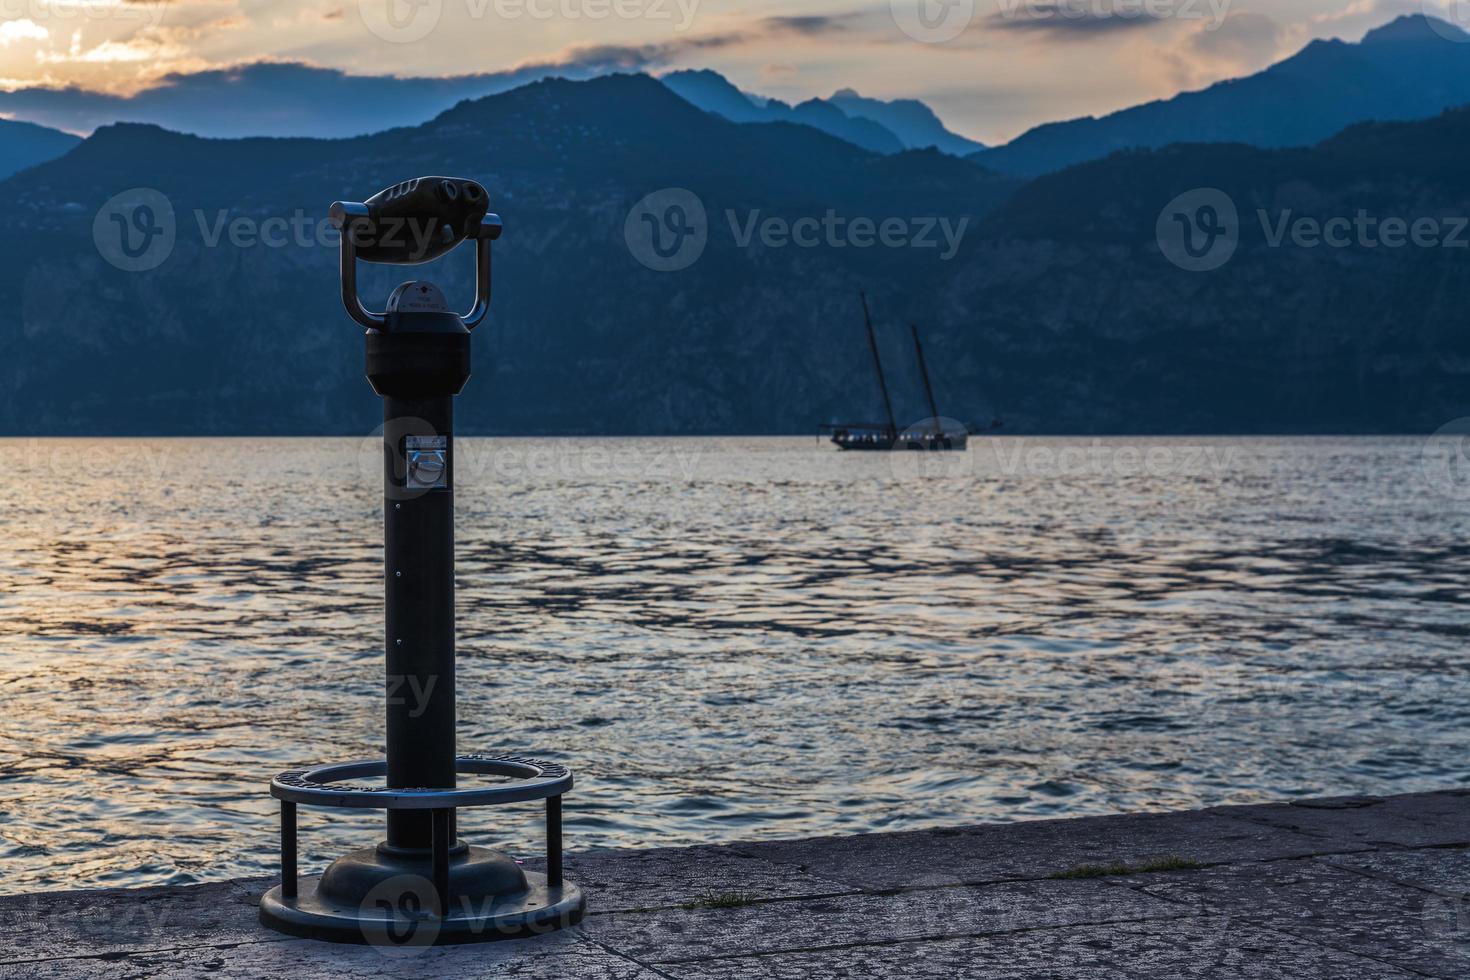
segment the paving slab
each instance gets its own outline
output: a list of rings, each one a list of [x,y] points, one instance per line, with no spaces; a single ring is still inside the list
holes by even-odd
[[[265,938],[258,923],[257,902],[267,883],[243,881],[175,888],[161,887],[140,889],[56,892],[0,898],[0,964],[83,953],[96,955],[197,944],[259,941]]]
[[[1155,896],[1214,914],[1225,913],[1252,924],[1342,950],[1368,956],[1409,971],[1459,980],[1470,975],[1470,921],[1457,921],[1455,900],[1339,868],[1316,859],[1208,869],[1192,874],[1139,876],[1128,880],[1129,885]]]
[[[1330,848],[1354,843],[1374,848],[1386,845],[1413,847],[1470,845],[1470,789],[1389,797],[1342,797],[1255,806],[1216,808],[1207,812],[1287,830],[1322,840]]]
[[[747,957],[711,959],[662,967],[660,971],[677,980],[805,980],[841,977],[856,980],[954,980],[1042,980],[1218,980],[1404,980],[1415,975],[1383,963],[1218,917],[1206,917],[884,945],[837,948]]]
[[[1470,899],[1470,848],[1430,848],[1421,850],[1367,852],[1319,859],[1331,865],[1449,897]]]
[[[793,899],[729,908],[668,909],[655,912],[591,917],[583,924],[588,935],[601,944],[623,951],[642,962],[660,964],[715,956],[732,951],[758,953],[858,944],[879,944],[909,939],[957,936],[1183,915],[1176,905],[1130,890],[1092,881],[1011,882],[970,888],[934,888],[880,895],[857,894],[828,899]]]
[[[190,980],[207,977],[231,980],[374,980],[378,978],[410,978],[414,980],[469,980],[513,977],[528,980],[565,980],[574,976],[610,980],[659,980],[657,975],[574,934],[568,933],[531,940],[464,946],[381,950],[366,946],[340,946],[302,940],[139,952],[108,959],[80,958],[45,961],[28,966],[21,976],[28,980]]]
[[[853,891],[852,886],[803,873],[726,846],[700,846],[629,851],[608,850],[566,855],[564,873],[582,889],[590,907],[600,913],[615,912],[680,905],[720,895],[738,894],[755,899],[825,896]],[[542,871],[545,861],[525,861],[526,868]]]
[[[1044,878],[1086,865],[1135,864],[1172,855],[1205,864],[1266,860],[1315,855],[1336,850],[1319,839],[1264,824],[1231,819],[1209,813],[1193,812],[1180,814],[1148,814],[1030,822],[942,830],[736,845],[741,852],[809,874],[868,890],[883,891],[942,881],[957,885]],[[1342,849],[1361,850],[1367,846],[1348,842]]]

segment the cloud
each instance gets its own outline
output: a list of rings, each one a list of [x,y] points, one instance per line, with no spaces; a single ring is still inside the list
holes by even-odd
[[[177,62],[190,56],[190,49],[183,44],[139,37],[125,41],[107,40],[87,48],[82,48],[79,35],[74,35],[70,48],[64,52],[54,52],[38,56],[38,63],[74,64],[79,63],[142,63]]]
[[[1313,24],[1325,27],[1341,29],[1343,34],[1351,34],[1381,25],[1399,16],[1419,14],[1447,18],[1446,11],[1431,1],[1421,0],[1355,0],[1339,10],[1317,14],[1312,19]]]
[[[853,13],[830,15],[769,16],[760,22],[764,32],[768,35],[793,34],[810,37],[821,36],[849,31],[860,14]]]
[[[1142,5],[1124,2],[1109,4],[1100,2],[1084,3],[1077,0],[1033,0],[1023,3],[1018,0],[1002,1],[1000,12],[990,17],[987,22],[992,29],[1035,35],[1054,40],[1083,40],[1094,37],[1124,33],[1152,26],[1160,21],[1161,17],[1144,9]]]
[[[1301,46],[1304,40],[1297,25],[1283,25],[1269,16],[1251,12],[1230,13],[1217,27],[1200,23],[1181,35],[1177,33],[1166,43],[1146,42],[1136,45],[1129,58],[1139,67],[1140,77],[1148,79],[1151,86],[1166,92],[1194,91],[1224,80],[1253,74],[1267,67]]]
[[[518,66],[517,71],[539,67],[554,68],[576,68],[591,72],[634,71],[663,67],[673,63],[686,53],[713,50],[747,44],[747,36],[739,31],[724,34],[710,35],[639,45],[609,45],[603,44],[574,47],[550,59],[528,62]]]
[[[846,13],[829,15],[793,16],[772,16],[761,19],[748,28],[720,33],[681,37],[674,40],[636,45],[583,45],[570,48],[550,59],[527,62],[518,67],[522,69],[538,66],[575,67],[591,71],[632,71],[664,68],[676,63],[686,55],[752,45],[788,37],[812,38],[850,31],[862,14]]]
[[[23,41],[44,41],[50,38],[49,30],[28,19],[19,19],[0,22],[0,47],[8,47],[13,44]]]
[[[1257,70],[1274,61],[1281,52],[1286,33],[1276,21],[1263,14],[1242,12],[1229,15],[1217,30],[1199,30],[1188,37],[1188,48],[1191,54],[1213,63],[1215,67],[1233,70]]]

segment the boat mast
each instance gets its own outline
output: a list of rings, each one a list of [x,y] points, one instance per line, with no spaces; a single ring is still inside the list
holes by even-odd
[[[936,437],[942,437],[943,433],[938,413],[937,406],[920,339],[915,325],[911,323],[910,328],[931,414],[931,420],[934,426]]]
[[[880,355],[867,303],[865,292],[860,292],[868,338],[873,359],[877,378],[883,398],[886,413],[889,434],[896,437],[897,431],[888,390],[881,363]]]

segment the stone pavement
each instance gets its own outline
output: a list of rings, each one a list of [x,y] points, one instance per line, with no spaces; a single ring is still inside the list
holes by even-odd
[[[247,881],[178,888],[53,893],[0,899],[0,913],[10,924],[0,937],[0,978],[223,978],[492,977],[678,980],[857,978],[1332,978],[1470,978],[1470,790],[1385,798],[1346,798],[1154,815],[1132,815],[796,841],[568,855],[568,875],[588,893],[589,913],[582,927],[533,940],[431,949],[338,946],[277,936],[257,925],[255,903],[270,881]]]

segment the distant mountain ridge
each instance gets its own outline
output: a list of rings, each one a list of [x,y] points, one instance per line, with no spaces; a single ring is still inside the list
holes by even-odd
[[[961,156],[984,150],[984,144],[950,131],[928,105],[919,100],[903,99],[886,101],[863,97],[849,87],[836,92],[828,101],[851,116],[865,118],[883,125],[897,136],[908,149],[934,148],[952,155]]]
[[[884,101],[862,97],[851,89],[840,89],[830,100],[811,99],[793,106],[779,100],[762,98],[745,93],[718,72],[706,69],[674,71],[662,76],[663,83],[696,106],[736,122],[796,122],[814,127],[876,153],[896,153],[906,149],[935,149],[959,157],[983,148],[982,144],[949,131],[927,105],[916,100]]]
[[[758,101],[742,92],[717,72],[707,69],[671,72],[660,80],[675,93],[697,107],[738,123],[793,122],[810,126],[868,150],[888,154],[901,152],[905,147],[897,135],[881,124],[861,117],[852,117],[836,106],[818,99],[812,99],[794,106],[775,100]]]
[[[1369,33],[1360,43],[1316,40],[1293,56],[1257,74],[1107,115],[1048,124],[1032,129],[1008,144],[976,153],[970,158],[1000,172],[1028,178],[1128,149],[1155,148],[1182,142],[1236,142],[1263,147],[1311,146],[1358,122],[1422,119],[1470,102],[1470,42],[1470,37],[1449,23],[1415,15],[1405,16]]]
[[[574,66],[531,66],[509,71],[439,77],[403,77],[388,75],[359,75],[302,63],[262,62],[234,67],[168,75],[158,85],[127,96],[72,87],[32,87],[0,92],[0,112],[80,133],[118,122],[140,122],[214,138],[321,136],[343,138],[420,124],[465,99],[495,94],[551,76],[583,79],[603,72]]]
[[[80,143],[80,137],[30,123],[0,119],[0,181],[19,171],[59,157]]]
[[[126,96],[75,88],[30,87],[0,92],[0,111],[46,126],[84,132],[117,122],[140,122],[214,138],[317,136],[343,138],[420,124],[465,99],[481,98],[554,76],[584,81],[610,72],[597,65],[532,65],[510,71],[439,77],[357,75],[301,63],[263,62],[235,67],[169,75],[157,86]],[[829,100],[813,99],[794,106],[770,100],[753,100],[712,70],[665,75],[665,83],[698,106],[738,122],[788,121],[809,125],[874,152],[893,153],[932,146],[956,156],[982,149],[982,145],[950,132],[927,106],[915,100],[884,101],[863,98],[846,88]]]
[[[1470,35],[1443,21],[1417,15],[1401,17],[1367,34],[1361,42],[1314,41],[1293,56],[1254,75],[1109,114],[1037,126],[1004,146],[987,148],[952,131],[922,101],[868,99],[849,88],[795,105],[749,95],[712,70],[673,71],[662,82],[696,106],[738,122],[794,122],[810,126],[876,153],[931,147],[971,158],[994,171],[1029,178],[1122,150],[1181,142],[1239,142],[1266,147],[1311,145],[1359,121],[1427,118],[1447,108],[1470,103]],[[60,130],[83,132],[117,121],[150,122],[170,129],[226,139],[257,135],[348,137],[419,124],[459,101],[494,94],[547,77],[592,78],[610,71],[609,65],[596,63],[532,64],[510,71],[439,77],[356,75],[301,63],[266,62],[166,76],[160,83],[128,97],[76,88],[29,87],[0,92],[0,114]],[[17,141],[13,169],[40,160]]]

